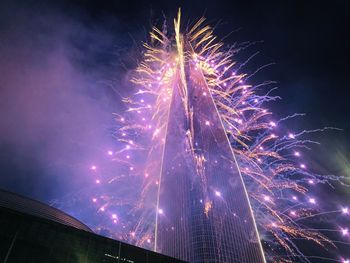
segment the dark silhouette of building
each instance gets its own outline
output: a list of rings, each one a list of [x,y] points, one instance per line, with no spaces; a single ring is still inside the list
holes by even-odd
[[[261,263],[265,261],[252,211],[242,177],[232,149],[210,91],[201,72],[197,70],[187,62],[184,69],[186,76],[177,76],[172,87],[173,93],[170,109],[158,195],[158,202],[156,226],[156,251],[174,257],[194,263],[231,263],[235,262],[246,263]]]
[[[165,263],[179,263],[184,262],[163,255],[111,239],[94,234],[88,227],[74,218],[66,214],[59,210],[34,200],[29,199],[16,194],[4,191],[0,191],[0,262],[7,263],[86,263]]]

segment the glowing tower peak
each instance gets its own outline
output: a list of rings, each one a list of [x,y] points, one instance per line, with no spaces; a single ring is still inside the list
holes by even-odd
[[[228,137],[212,96],[205,74],[194,59],[195,53],[191,41],[195,35],[206,34],[206,28],[183,37],[180,33],[180,12],[175,23],[176,57],[173,75],[165,85],[171,92],[166,124],[163,134],[165,139],[162,154],[157,197],[155,236],[155,251],[191,262],[265,262],[253,214],[243,180]]]

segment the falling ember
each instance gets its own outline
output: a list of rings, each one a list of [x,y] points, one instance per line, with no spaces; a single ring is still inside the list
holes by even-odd
[[[341,230],[343,236],[347,236],[349,232],[347,228],[345,228]]]
[[[310,198],[309,201],[311,204],[315,204],[316,202],[317,201],[313,198]]]
[[[268,196],[264,196],[264,200],[266,201],[270,201],[270,197]]]

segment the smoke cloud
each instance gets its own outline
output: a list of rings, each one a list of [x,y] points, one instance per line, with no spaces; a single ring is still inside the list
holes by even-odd
[[[0,13],[0,164],[2,168],[0,180],[0,188],[18,192],[44,201],[48,201],[84,187],[89,180],[87,171],[91,165],[113,145],[110,129],[113,125],[112,113],[120,109],[120,94],[115,93],[107,81],[118,77],[118,66],[115,66],[118,61],[118,46],[125,46],[125,39],[118,32],[120,26],[117,21],[111,19],[95,24],[90,23],[84,13],[77,13],[73,16],[68,16],[57,7],[26,4],[4,1]],[[115,83],[121,93],[125,88],[120,80]],[[111,25],[109,31],[103,26],[105,22]]]

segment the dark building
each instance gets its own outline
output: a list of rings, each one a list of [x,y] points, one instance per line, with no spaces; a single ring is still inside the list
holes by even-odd
[[[74,218],[66,214],[59,210],[34,200],[29,199],[10,192],[0,191],[0,262],[7,263],[19,263],[26,262],[45,263],[96,263],[94,262],[115,263],[178,263],[185,262],[179,260],[143,249],[111,239],[94,234],[91,229]]]

